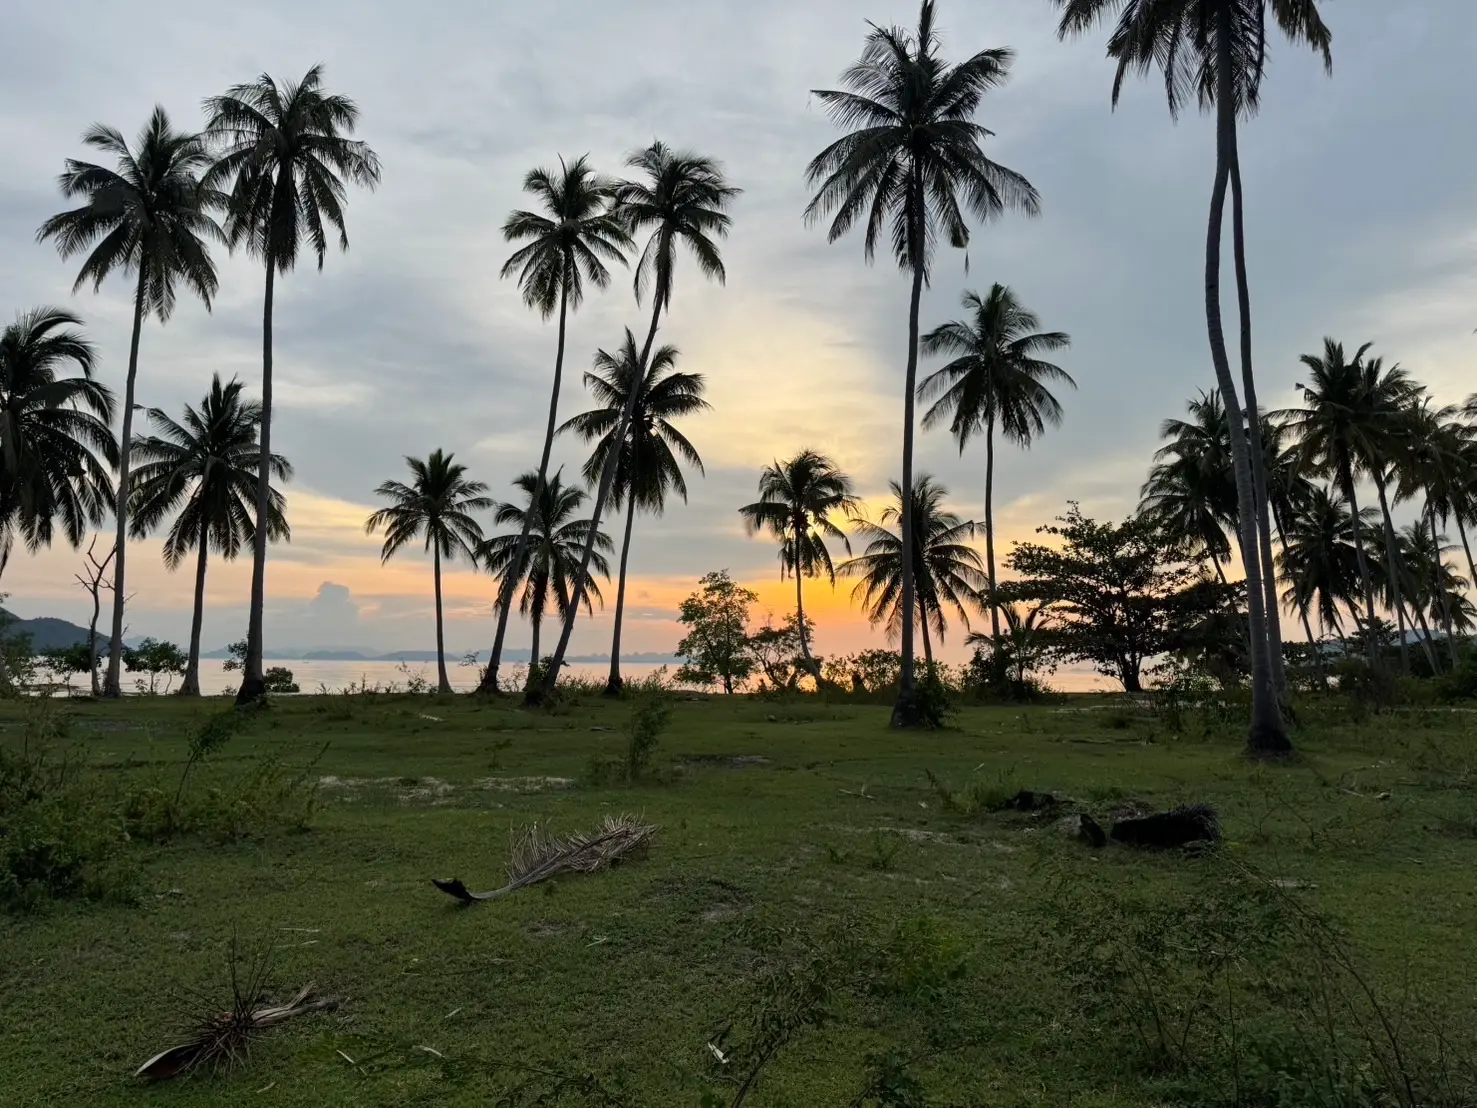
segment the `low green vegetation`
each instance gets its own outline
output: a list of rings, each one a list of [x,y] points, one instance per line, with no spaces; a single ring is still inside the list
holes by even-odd
[[[571,692],[549,711],[435,696],[336,695],[278,700],[254,715],[173,699],[0,704],[0,1080],[7,1105],[740,1105],[1468,1105],[1477,1094],[1470,981],[1477,967],[1469,926],[1477,896],[1477,732],[1470,712],[1429,707],[1374,715],[1341,700],[1301,705],[1297,762],[1265,767],[1244,760],[1239,708],[1183,698],[1169,706],[1084,697],[1031,707],[960,707],[941,731],[893,732],[886,707],[836,697],[678,696],[633,687],[621,701]],[[265,978],[263,1001],[287,1002],[306,984],[342,1003],[263,1033],[237,1070],[148,1085],[129,1076],[149,1056],[189,1037],[199,1011],[232,1009],[232,951],[239,952],[238,980]],[[589,834],[623,813],[661,827],[647,854],[589,874],[568,874],[470,908],[437,892],[430,879],[459,877],[476,890],[504,885],[511,843],[535,823],[552,835]],[[1191,802],[1215,807],[1225,839],[1217,850],[1159,853],[1087,846],[1063,830],[1082,814],[1101,823]]]

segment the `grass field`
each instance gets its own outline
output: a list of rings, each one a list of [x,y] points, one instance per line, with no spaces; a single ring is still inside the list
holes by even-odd
[[[469,699],[330,697],[282,699],[197,770],[191,791],[238,779],[268,754],[314,764],[318,803],[307,831],[282,828],[223,844],[190,837],[128,848],[139,867],[133,903],[61,902],[34,914],[0,916],[0,1101],[7,1105],[728,1105],[759,1054],[770,1055],[746,1101],[750,1106],[1279,1104],[1460,1103],[1477,1007],[1477,714],[1434,710],[1358,720],[1337,704],[1304,711],[1297,764],[1262,768],[1244,762],[1236,730],[1191,720],[1183,731],[1101,700],[1024,709],[966,708],[940,733],[892,733],[883,707],[739,698],[678,701],[646,782],[589,784],[591,759],[622,756],[630,705],[591,701],[544,714]],[[257,1041],[247,1067],[150,1086],[129,1077],[143,1059],[179,1039],[192,993],[226,999],[233,938],[244,952],[270,950],[270,993],[277,999],[310,982],[345,999],[339,1011],[296,1019]],[[144,699],[67,705],[62,739],[107,781],[175,783],[189,738],[220,705]],[[625,811],[662,827],[647,857],[592,875],[569,876],[467,909],[434,890],[429,878],[459,876],[475,889],[501,885],[511,830],[536,820],[573,832]],[[1220,811],[1226,844],[1206,856],[1088,849],[1030,813],[970,811],[1022,788],[1054,792],[1106,821],[1137,804],[1211,803]],[[0,744],[17,749],[33,707],[0,705]],[[924,772],[966,797],[951,807]]]

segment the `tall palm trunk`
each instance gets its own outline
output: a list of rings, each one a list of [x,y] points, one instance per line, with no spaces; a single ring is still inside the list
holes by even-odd
[[[933,670],[933,653],[931,645],[931,638],[928,626],[926,605],[920,604],[919,609],[921,617],[919,621],[924,652],[926,670],[931,678]]]
[[[994,655],[998,667],[1001,656],[1001,635],[999,610],[997,600],[997,582],[993,527],[994,412],[986,418],[985,530],[988,585],[988,601],[990,609]]]
[[[543,675],[538,686],[530,688],[525,699],[529,705],[538,705],[553,692],[579,610],[586,593],[585,586],[602,515],[608,500],[618,464],[618,449],[611,451],[604,461],[599,489],[595,500],[590,527],[582,553],[580,568],[573,585],[570,607],[563,618],[561,632],[549,671]],[[659,323],[666,290],[660,286],[654,290],[654,308],[649,330],[637,366],[636,383],[629,391],[621,411],[612,442],[618,447],[628,434],[641,384],[645,379],[646,368]]]
[[[612,697],[620,696],[623,688],[623,679],[620,672],[620,655],[627,567],[636,508],[633,496],[628,496],[625,528],[620,559],[609,677],[605,694]]]
[[[1443,628],[1447,638],[1448,652],[1453,671],[1460,665],[1456,646],[1449,600],[1443,584],[1443,560],[1440,548],[1435,513],[1428,503],[1427,512],[1429,519],[1433,548],[1436,554],[1436,564],[1434,568],[1434,586],[1442,614]]]
[[[177,695],[184,696],[199,696],[200,647],[203,623],[204,593],[207,569],[208,551],[208,529],[202,521],[199,545],[194,593],[194,601],[187,668]],[[207,473],[202,478],[202,486],[208,478],[208,462]]]
[[[266,691],[263,668],[263,634],[266,557],[270,514],[271,430],[273,387],[273,357],[272,334],[275,264],[269,252],[267,259],[263,315],[263,362],[260,448],[249,621],[243,679],[236,698],[237,705],[251,703],[263,697]]]
[[[803,576],[801,571],[800,544],[806,528],[806,517],[802,512],[797,514],[793,522],[795,538],[794,545],[795,556],[793,568],[796,584],[797,608],[797,626],[802,657],[804,666],[817,683],[818,691],[821,679],[819,667],[813,659],[810,651],[803,605]]]
[[[115,514],[116,522],[116,560],[114,568],[114,595],[109,660],[104,695],[112,698],[121,697],[121,673],[125,608],[127,597],[125,586],[125,568],[129,482],[130,476],[132,425],[135,397],[135,389],[146,289],[147,267],[141,263],[137,288],[123,411]]]
[[[556,359],[545,438],[531,504],[539,504],[545,485],[552,447],[555,436],[566,339],[568,278],[561,287]],[[489,662],[477,693],[495,695],[499,693],[498,674],[507,626],[510,616],[515,582],[510,576],[499,591],[497,621],[494,642]],[[520,567],[527,551],[532,515],[525,512],[512,564]]]
[[[1371,666],[1378,668],[1379,660],[1375,632],[1375,611],[1373,586],[1364,545],[1364,532],[1351,465],[1346,460],[1340,469],[1345,496],[1349,500],[1354,529],[1356,558],[1366,610],[1366,649]]]
[[[1233,253],[1237,287],[1240,330],[1240,354],[1250,457],[1257,514],[1258,549],[1263,583],[1267,644],[1274,685],[1280,700],[1286,703],[1288,692],[1282,646],[1279,603],[1276,587],[1276,572],[1271,541],[1270,496],[1261,429],[1261,419],[1255,384],[1252,353],[1252,333],[1249,282],[1245,251],[1243,196],[1239,162],[1239,150],[1233,148],[1230,169],[1233,223]],[[1237,143],[1233,119],[1232,144]]]
[[[1235,105],[1230,52],[1226,47],[1231,38],[1230,15],[1227,5],[1218,5],[1218,40],[1222,45],[1216,60],[1217,148],[1216,171],[1207,229],[1205,279],[1205,298],[1208,336],[1217,380],[1225,403],[1238,499],[1238,520],[1248,593],[1248,621],[1251,656],[1252,716],[1247,748],[1255,755],[1282,755],[1291,749],[1280,713],[1268,655],[1264,596],[1261,579],[1255,494],[1249,445],[1226,347],[1220,302],[1221,250],[1225,203],[1230,171],[1235,159]]]
[[[1459,510],[1454,513],[1469,569],[1469,586],[1477,587],[1477,564],[1475,564],[1462,517]]]
[[[531,643],[531,653],[529,669],[529,676],[524,686],[529,687],[536,683],[536,676],[540,662],[539,654],[542,618],[542,608],[538,607],[531,615],[532,634]]]
[[[1402,586],[1403,566],[1397,547],[1395,533],[1389,508],[1385,485],[1386,479],[1383,470],[1377,469],[1373,472],[1382,516],[1386,567],[1399,634],[1399,648],[1402,672],[1408,676],[1410,672],[1408,649],[1406,641],[1407,616],[1404,603]]]
[[[924,274],[926,241],[922,212],[924,197],[921,173],[916,164],[912,171],[910,198],[912,205],[910,236],[912,249],[913,273],[909,314],[909,342],[905,376],[905,384],[900,516],[902,593],[901,598],[901,662],[899,695],[891,717],[892,726],[911,726],[919,722],[915,675],[913,621],[916,602],[912,521],[913,453],[920,308]]]
[[[441,550],[439,541],[433,540],[433,566],[436,630],[436,642],[438,673],[438,694],[450,694],[452,690],[445,663],[443,601],[442,596]]]

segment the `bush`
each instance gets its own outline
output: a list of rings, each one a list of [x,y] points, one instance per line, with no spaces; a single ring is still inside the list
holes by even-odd
[[[292,670],[282,666],[274,666],[266,669],[264,676],[265,687],[268,693],[295,694],[301,691],[296,681]]]

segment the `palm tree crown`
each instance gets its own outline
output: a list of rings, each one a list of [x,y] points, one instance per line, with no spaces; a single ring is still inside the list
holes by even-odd
[[[495,503],[487,496],[485,483],[466,478],[466,466],[454,462],[454,456],[437,449],[425,460],[409,457],[405,459],[412,476],[411,484],[393,480],[384,482],[375,490],[377,496],[392,501],[391,506],[375,511],[366,522],[366,533],[384,530],[385,539],[382,549],[382,561],[386,561],[408,543],[423,538],[426,552],[438,551],[442,557],[453,559],[459,552],[471,557],[482,540],[481,527],[470,513],[491,508]]]
[[[825,540],[838,539],[850,554],[851,548],[847,535],[831,518],[835,513],[851,518],[860,506],[850,478],[832,460],[814,450],[807,449],[782,462],[776,461],[762,469],[758,486],[759,500],[739,508],[748,535],[766,531],[780,542],[781,579],[788,573],[806,577],[826,576],[833,584],[837,573]]]
[[[1212,558],[1218,565],[1230,557],[1229,531],[1234,531],[1237,511],[1236,491],[1231,471],[1230,443],[1224,407],[1218,390],[1202,391],[1187,404],[1189,419],[1168,419],[1161,425],[1160,438],[1168,441],[1154,454],[1154,464],[1141,491],[1140,511],[1156,519],[1167,538],[1190,556]]]

